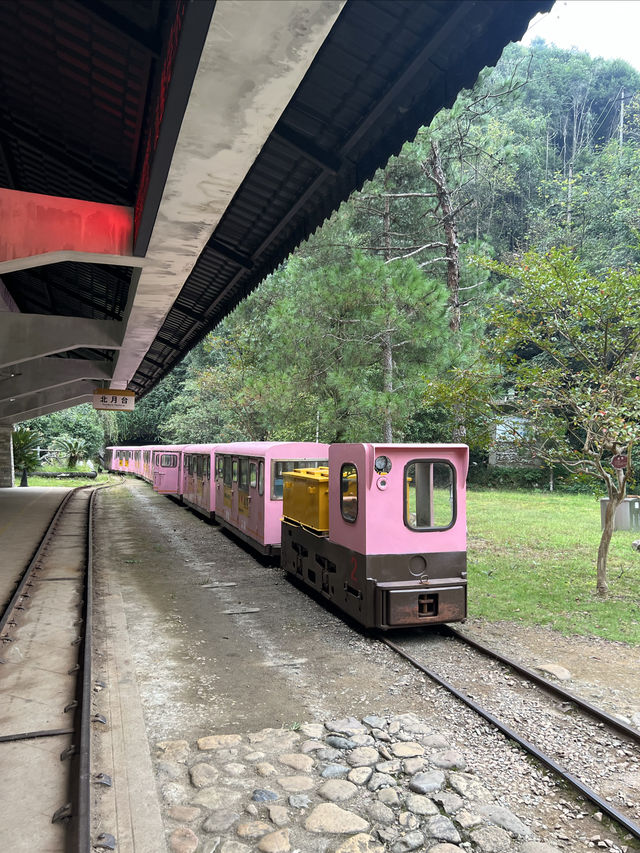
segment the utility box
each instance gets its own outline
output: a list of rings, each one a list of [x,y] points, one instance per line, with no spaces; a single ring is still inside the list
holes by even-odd
[[[628,496],[621,502],[616,511],[614,518],[614,530],[640,530],[640,496]],[[606,511],[609,502],[608,498],[600,498],[601,512],[601,528],[604,529]]]
[[[319,468],[296,469],[292,472],[284,472],[283,505],[283,515],[286,520],[292,521],[321,534],[327,534],[329,529],[328,467],[317,467]]]

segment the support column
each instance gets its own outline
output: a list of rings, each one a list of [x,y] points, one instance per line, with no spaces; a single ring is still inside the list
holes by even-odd
[[[0,426],[0,488],[10,488],[14,486],[13,465],[13,447],[12,440],[13,426]]]

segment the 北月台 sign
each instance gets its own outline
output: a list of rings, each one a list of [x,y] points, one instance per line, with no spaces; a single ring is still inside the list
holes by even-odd
[[[121,411],[134,411],[135,392],[127,390],[106,389],[96,389],[93,393],[93,407],[98,410]]]

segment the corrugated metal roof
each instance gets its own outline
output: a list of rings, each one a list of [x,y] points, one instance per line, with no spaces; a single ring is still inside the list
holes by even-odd
[[[140,150],[151,91],[157,86],[157,53],[174,11],[174,2],[162,3],[158,0],[122,3],[115,0],[4,0],[0,4],[0,185],[16,190],[134,206],[137,192]],[[132,272],[131,268],[77,263],[58,263],[3,275],[3,281],[22,312],[119,320],[123,318]],[[72,356],[95,358],[99,355],[89,350],[75,350]],[[112,358],[114,354],[103,350],[99,357]]]
[[[495,64],[507,42],[520,38],[535,12],[551,7],[549,0],[457,2],[450,0],[350,0],[224,215],[183,288],[132,384],[138,392],[145,393],[333,212],[356,189],[418,132],[441,108],[451,105],[461,88],[471,87],[484,66]]]
[[[551,7],[551,0],[349,0],[208,243],[131,383],[138,392],[147,393],[183,356],[357,188],[444,106],[451,104],[460,89],[472,85],[482,67],[496,62],[506,42],[521,36],[534,12]],[[0,5],[0,185],[19,190],[134,206],[145,167],[143,142],[153,124],[163,54],[172,27],[188,5],[186,0],[4,0]],[[2,279],[22,311],[122,320],[132,274],[130,268],[64,263],[7,274]],[[73,356],[98,357],[84,349]]]

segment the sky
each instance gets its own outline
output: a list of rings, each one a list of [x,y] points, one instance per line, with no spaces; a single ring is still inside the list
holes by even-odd
[[[558,0],[549,12],[535,17],[522,40],[522,44],[529,44],[534,38],[539,37],[562,48],[576,47],[594,57],[603,57],[607,59],[620,58],[624,59],[640,71],[640,0]]]

